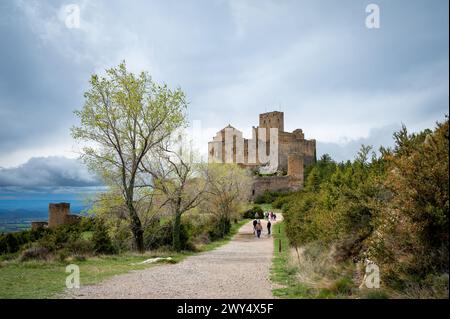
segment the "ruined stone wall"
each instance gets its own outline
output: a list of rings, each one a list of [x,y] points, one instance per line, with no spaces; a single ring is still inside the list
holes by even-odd
[[[49,206],[49,216],[48,227],[56,227],[56,226],[64,224],[66,221],[67,216],[70,214],[70,203],[50,203]]]
[[[294,154],[298,155],[303,156],[304,160],[304,166],[308,166],[314,164],[316,160],[315,158],[316,150],[316,140],[305,140],[302,130],[297,130],[292,133],[286,132],[279,132],[279,166],[281,170],[287,170],[288,162],[288,156]]]
[[[277,128],[281,131],[284,131],[284,113],[282,112],[275,111],[273,112],[269,112],[260,114],[259,117],[259,127],[262,128]]]
[[[303,175],[304,168],[303,157],[297,154],[293,154],[288,156],[288,168],[287,175],[297,178],[301,178]]]
[[[34,230],[41,228],[46,228],[48,226],[48,222],[42,221],[32,221],[31,224],[31,229]]]
[[[263,194],[266,190],[270,191],[283,190],[289,190],[289,176],[271,176],[269,177],[255,177],[253,183],[252,195],[253,199]]]
[[[303,178],[297,178],[289,176],[266,176],[264,177],[255,177],[253,181],[252,190],[252,198],[253,200],[257,197],[261,195],[266,191],[295,191],[301,189],[303,186]]]

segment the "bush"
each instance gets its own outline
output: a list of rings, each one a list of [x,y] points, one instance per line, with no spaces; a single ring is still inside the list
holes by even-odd
[[[96,254],[113,254],[115,251],[114,247],[109,236],[106,228],[102,222],[101,220],[96,220],[94,228],[93,236],[92,237],[93,249]]]
[[[82,239],[76,239],[78,240],[71,241],[67,243],[64,245],[65,249],[72,254],[76,255],[81,254],[87,254],[91,253],[95,251],[93,241],[86,240]]]
[[[63,249],[59,250],[56,256],[57,256],[57,260],[60,262],[64,262],[69,256],[70,254],[66,249]]]
[[[335,281],[331,287],[330,286],[330,291],[331,291],[337,294],[344,295],[350,295],[352,291],[352,289],[354,285],[351,279],[346,277],[344,277]]]
[[[32,247],[23,251],[20,256],[20,261],[26,261],[34,259],[46,260],[49,259],[49,251],[47,248],[43,247]]]
[[[255,205],[250,209],[244,212],[243,214],[243,218],[248,219],[254,219],[256,218],[255,216],[257,212],[260,217],[260,219],[263,215],[263,209],[259,206]]]
[[[78,224],[78,228],[80,232],[82,232],[93,231],[95,226],[95,221],[93,217],[83,216],[85,217],[82,217],[80,222]]]
[[[144,231],[144,244],[146,248],[152,250],[157,249],[163,247],[167,247],[169,250],[172,246],[173,236],[173,221],[174,220],[170,219],[163,222],[157,222],[148,227]],[[181,223],[180,234],[181,250],[194,250],[193,244],[189,241],[189,237],[188,230],[190,226],[188,222],[184,221]]]
[[[266,190],[263,194],[257,196],[254,201],[256,204],[271,203],[273,202],[275,198],[273,197],[271,192]]]
[[[231,223],[230,219],[224,217],[220,217],[214,224],[215,225],[212,230],[208,233],[210,240],[215,240],[223,238],[230,233],[231,227]]]
[[[272,206],[273,208],[282,209],[284,205],[286,205],[290,200],[290,196],[288,195],[286,196],[280,196],[273,201]]]
[[[277,191],[273,191],[265,190],[264,193],[256,197],[257,198],[253,201],[257,204],[262,204],[266,203],[269,204],[275,201],[277,198],[286,196],[289,192],[286,190]]]

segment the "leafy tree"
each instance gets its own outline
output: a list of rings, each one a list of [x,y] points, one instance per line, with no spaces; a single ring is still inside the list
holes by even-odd
[[[181,241],[181,218],[184,213],[198,206],[203,198],[202,196],[206,188],[205,178],[200,174],[204,171],[201,164],[195,162],[192,151],[183,152],[181,145],[178,151],[174,151],[176,142],[168,140],[157,150],[157,156],[149,161],[143,163],[144,172],[150,174],[151,180],[148,185],[152,191],[152,195],[158,198],[161,203],[161,207],[167,206],[174,219],[172,235],[173,236],[172,245],[176,251],[180,251],[183,245]]]
[[[213,164],[208,164],[206,173],[207,183],[203,208],[204,211],[213,213],[216,217],[218,222],[218,226],[222,237],[226,235],[229,231],[233,214],[237,214],[239,207],[248,201],[250,195],[251,179],[250,173],[246,170],[241,168],[235,164]]]
[[[106,70],[106,76],[102,77],[95,74],[90,78],[90,88],[85,94],[85,103],[82,109],[75,112],[81,121],[81,126],[72,128],[72,134],[75,139],[88,142],[82,152],[82,157],[90,169],[102,177],[106,184],[119,189],[128,211],[128,216],[136,247],[140,251],[144,251],[142,224],[134,203],[139,199],[139,192],[135,189],[144,157],[153,156],[152,151],[171,135],[173,131],[185,124],[184,110],[186,106],[185,95],[180,89],[172,90],[165,85],[154,83],[147,73],[143,72],[138,75],[128,72],[124,61],[117,67]]]

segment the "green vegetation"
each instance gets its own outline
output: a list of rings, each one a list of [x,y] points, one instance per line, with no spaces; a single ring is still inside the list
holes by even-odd
[[[173,259],[159,261],[165,263],[176,263],[197,252],[203,252],[215,249],[227,243],[238,232],[239,228],[250,220],[245,219],[232,224],[229,234],[220,240],[213,241],[196,246],[195,251],[188,251],[176,252],[164,249],[158,249],[140,254],[131,252],[109,255],[74,256],[64,255],[64,260],[60,259],[58,255],[52,256],[48,254],[46,259],[40,259],[32,258],[26,261],[20,258],[18,253],[3,255],[0,260],[0,298],[47,298],[54,297],[65,290],[65,281],[67,274],[64,268],[69,264],[77,264],[80,268],[80,285],[88,285],[97,283],[111,276],[150,267],[156,264],[138,264],[147,259],[157,257],[169,257]],[[93,238],[94,232],[83,232],[82,237]]]
[[[449,145],[448,124],[448,119],[443,123],[438,123],[434,131],[426,130],[417,134],[409,134],[405,127],[394,135],[395,145],[393,149],[380,148],[380,157],[370,152],[372,148],[363,146],[353,162],[336,163],[328,156],[324,156],[307,171],[304,190],[276,199],[272,205],[283,208],[286,235],[292,247],[293,253],[279,256],[274,261],[276,273],[281,273],[287,287],[273,292],[278,295],[291,296],[327,297],[331,296],[376,298],[397,297],[428,298],[448,298],[448,264],[449,256],[448,225],[449,203],[448,149]],[[374,263],[380,267],[381,289],[358,289],[362,282],[367,260]]]
[[[257,213],[260,218],[263,216],[264,211],[261,207],[261,205],[254,205],[253,207],[249,209],[244,212],[243,217],[249,219],[255,219],[255,217]]]
[[[264,193],[256,197],[254,202],[257,204],[262,204],[267,203],[265,204],[270,204],[279,199],[279,198],[283,198],[283,197],[288,195],[290,193],[287,191],[271,191],[266,190]]]
[[[149,258],[169,256],[173,258],[170,262],[178,262],[188,255],[188,253],[181,253],[173,254],[166,252],[153,252],[144,254],[129,254],[91,257],[85,260],[79,260],[73,259],[62,262],[56,260],[52,261],[30,261],[24,262],[16,260],[4,261],[0,263],[0,298],[47,298],[52,297],[61,292],[65,289],[65,282],[67,274],[64,268],[69,264],[77,264],[80,268],[80,285],[86,285],[95,284],[111,276],[127,272],[132,270],[143,269],[149,267],[154,264],[136,264]]]
[[[304,260],[300,255],[294,252],[291,244],[286,234],[286,221],[275,224],[273,229],[274,245],[274,257],[272,262],[271,275],[271,280],[281,287],[272,290],[274,296],[282,298],[296,299],[303,298],[346,298],[355,286],[348,277],[337,278],[334,282],[332,281],[328,282],[329,288],[323,288],[315,284],[323,277],[323,264],[317,259],[313,262]],[[280,241],[281,243],[281,252],[280,249]]]

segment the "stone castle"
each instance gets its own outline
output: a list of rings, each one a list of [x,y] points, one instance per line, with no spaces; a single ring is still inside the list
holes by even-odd
[[[259,127],[252,127],[252,139],[244,139],[242,132],[229,125],[217,133],[211,142],[208,143],[208,149],[209,153],[208,158],[208,162],[236,163],[242,167],[255,171],[267,164],[267,156],[273,152],[277,160],[276,171],[275,173],[264,176],[260,174],[255,174],[252,191],[252,199],[262,194],[267,190],[272,191],[294,191],[302,188],[304,181],[304,168],[316,162],[316,142],[314,139],[308,140],[304,138],[304,134],[301,129],[297,129],[292,132],[284,132],[284,112],[273,111],[259,115]],[[264,151],[257,148],[265,147],[265,161],[261,157]],[[252,144],[257,150],[252,152]],[[272,135],[274,128],[276,134]],[[274,141],[271,136],[275,136]]]
[[[42,228],[44,227],[53,228],[60,225],[77,223],[81,217],[78,215],[70,214],[70,203],[50,203],[48,211],[48,222],[44,221],[32,221],[31,225],[33,229]]]

